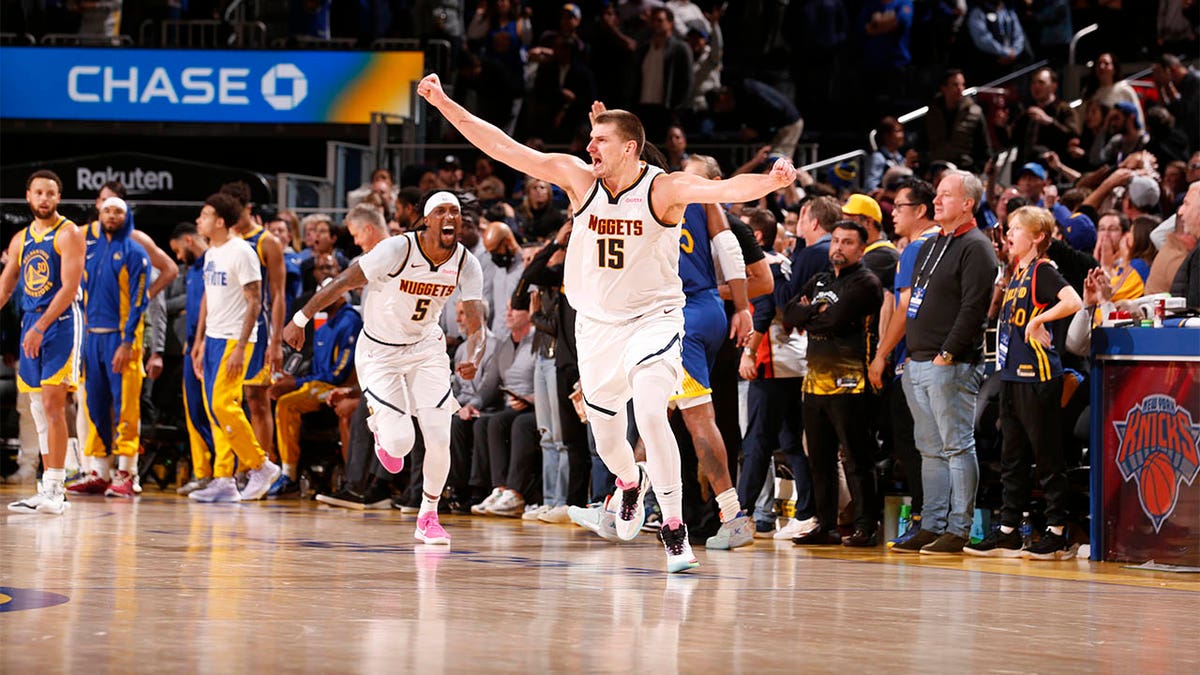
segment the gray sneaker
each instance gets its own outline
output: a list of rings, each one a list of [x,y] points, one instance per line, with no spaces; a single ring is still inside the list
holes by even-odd
[[[727,550],[752,544],[754,536],[754,526],[749,517],[739,512],[739,515],[730,521],[723,523],[717,532],[706,540],[706,549]]]
[[[188,495],[189,499],[203,503],[226,502],[238,502],[241,498],[234,479],[230,477],[212,479],[207,487],[192,492]]]
[[[587,507],[568,506],[568,516],[572,522],[599,535],[602,539],[619,543],[624,542],[617,536],[615,522],[615,513],[604,506],[598,504]]]
[[[177,489],[177,494],[182,495],[188,495],[195,491],[200,490],[208,486],[211,478],[206,477],[193,479]]]

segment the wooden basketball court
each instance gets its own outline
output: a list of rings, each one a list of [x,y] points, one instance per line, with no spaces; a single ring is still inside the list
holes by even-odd
[[[864,668],[893,671],[1200,672],[1200,576],[1144,572],[1084,560],[1050,563],[968,559],[929,560],[872,550],[798,549],[789,543],[758,540],[752,548],[729,552],[696,551],[702,566],[689,575],[666,575],[661,545],[648,533],[629,545],[612,545],[579,528],[492,518],[443,517],[454,546],[430,547],[412,541],[415,517],[389,512],[354,512],[297,500],[206,506],[150,489],[137,502],[76,497],[67,516],[0,514],[0,672],[510,672],[851,672]],[[25,494],[24,489],[0,487],[5,503]]]

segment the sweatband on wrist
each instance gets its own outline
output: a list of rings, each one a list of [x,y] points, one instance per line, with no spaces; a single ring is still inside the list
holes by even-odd
[[[310,318],[304,315],[303,311],[297,311],[294,315],[292,319],[293,324],[300,328],[305,328],[310,320]]]

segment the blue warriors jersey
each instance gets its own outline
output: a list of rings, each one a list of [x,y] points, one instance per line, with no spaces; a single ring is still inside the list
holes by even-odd
[[[40,235],[35,234],[32,226],[25,228],[22,233],[22,245],[20,253],[19,266],[21,276],[19,285],[21,302],[20,308],[23,313],[42,312],[48,307],[62,285],[61,265],[62,259],[57,240],[66,226],[74,228],[75,224],[61,215],[52,229]]]
[[[270,298],[270,288],[269,273],[265,255],[262,245],[262,241],[267,231],[263,226],[256,226],[249,232],[242,235],[243,239],[251,245],[260,261],[262,287],[262,313],[264,322],[269,319],[271,307]]]
[[[679,274],[682,281],[684,293],[689,296],[701,291],[718,288],[708,232],[707,215],[703,204],[689,204],[685,211],[680,236],[680,249]]]
[[[1046,382],[1062,374],[1061,359],[1053,347],[1052,325],[1045,325],[1051,332],[1051,346],[1047,347],[1035,340],[1027,341],[1025,333],[1028,321],[1054,304],[1059,293],[1067,283],[1051,262],[1045,259],[1038,259],[1016,274],[1005,292],[998,332],[998,362],[1002,380],[1017,382]]]
[[[204,301],[204,272],[205,254],[201,254],[193,264],[187,268],[185,310],[187,339],[190,346],[193,342],[197,332],[199,315],[201,306]]]

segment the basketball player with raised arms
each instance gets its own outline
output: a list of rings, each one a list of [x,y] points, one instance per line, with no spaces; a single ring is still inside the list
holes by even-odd
[[[27,179],[26,198],[34,217],[32,222],[13,237],[8,248],[8,259],[0,278],[0,307],[5,305],[20,285],[21,343],[17,376],[18,391],[31,394],[31,411],[37,431],[44,472],[38,493],[31,497],[10,503],[11,511],[62,514],[66,508],[64,480],[68,429],[65,410],[68,391],[76,387],[82,320],[76,300],[84,269],[85,244],[83,235],[72,222],[57,212],[62,190],[62,180],[52,171],[38,170]]]
[[[483,326],[482,271],[478,261],[457,239],[462,219],[459,199],[450,191],[438,191],[427,197],[423,208],[425,227],[381,242],[320,290],[295,314],[284,330],[283,339],[297,350],[304,346],[304,327],[310,318],[350,290],[364,287],[362,329],[354,358],[358,379],[369,410],[368,425],[375,436],[377,457],[390,473],[400,472],[416,438],[411,417],[416,415],[424,438],[423,495],[414,538],[428,544],[450,544],[450,537],[438,521],[437,506],[450,469],[451,416],[460,407],[451,392],[451,369],[439,320],[445,303],[458,288],[471,325]],[[468,359],[459,365],[458,373],[465,379],[473,379],[484,354],[483,331],[479,330],[468,336]]]
[[[720,182],[681,172],[668,174],[639,160],[646,138],[639,118],[628,112],[594,105],[593,126],[587,150],[591,164],[571,155],[539,152],[515,141],[498,128],[472,114],[445,94],[436,73],[421,80],[417,91],[478,149],[517,170],[560,186],[568,194],[575,223],[568,246],[564,270],[564,291],[578,314],[576,332],[581,386],[599,455],[616,477],[620,496],[615,530],[622,540],[634,539],[644,520],[643,496],[652,481],[665,519],[660,535],[666,549],[668,572],[680,572],[697,566],[683,522],[679,451],[667,419],[667,405],[682,379],[681,349],[684,297],[679,272],[679,226],[688,203],[749,202],[795,181],[796,172],[789,160],[779,159],[768,174],[744,174]],[[639,469],[627,440],[626,404],[632,397],[637,425],[647,447],[647,476]]]

